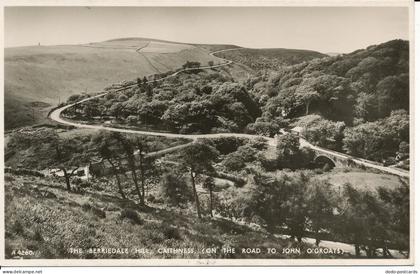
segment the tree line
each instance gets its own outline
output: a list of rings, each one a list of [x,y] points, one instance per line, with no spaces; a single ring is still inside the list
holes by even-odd
[[[295,173],[285,172],[279,173],[274,177],[261,174],[255,174],[253,181],[246,186],[246,191],[235,191],[229,199],[218,204],[218,211],[227,217],[244,218],[250,222],[257,223],[273,233],[289,234],[291,238],[300,242],[305,237],[311,237],[316,239],[316,246],[323,240],[329,240],[343,242],[354,245],[356,257],[361,256],[363,251],[369,258],[380,257],[392,257],[390,249],[405,252],[409,250],[409,217],[409,187],[407,182],[401,180],[400,186],[395,189],[380,187],[373,191],[358,189],[348,183],[338,188],[327,181],[313,178],[313,173],[300,171]]]

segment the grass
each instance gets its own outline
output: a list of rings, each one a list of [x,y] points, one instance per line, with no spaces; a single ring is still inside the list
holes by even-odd
[[[26,98],[22,98],[13,94],[7,93],[5,95],[5,103],[4,101],[5,108],[4,112],[5,118],[4,122],[5,130],[11,129],[20,126],[24,126],[33,124],[44,123],[48,121],[47,114],[51,106],[46,103],[36,104],[36,101],[27,100]]]
[[[223,50],[228,49],[236,48],[240,48],[239,46],[226,44],[197,44],[195,45],[201,48],[205,49],[212,52],[215,51]]]
[[[175,53],[179,52],[183,50],[189,50],[194,48],[194,46],[185,44],[177,44],[165,42],[152,41],[145,46],[145,47],[140,50],[140,52],[145,53]]]
[[[376,173],[372,173],[355,169],[344,169],[334,168],[331,172],[325,173],[321,175],[318,175],[320,179],[326,179],[330,182],[337,187],[343,187],[346,183],[350,183],[354,187],[358,189],[363,189],[367,190],[374,191],[379,187],[392,188],[398,187],[401,183],[399,180],[398,176],[388,174]]]
[[[246,226],[237,224],[228,220],[205,218],[199,222],[190,207],[184,210],[162,207],[152,204],[142,209],[132,202],[121,200],[110,192],[87,190],[82,193],[68,193],[62,185],[50,180],[24,176],[6,175],[5,182],[6,254],[6,258],[18,257],[29,258],[187,258],[287,258],[285,254],[267,255],[265,251],[259,254],[243,254],[239,252],[242,247],[259,247],[264,251],[267,246],[280,250],[284,247],[296,246],[299,244],[283,239],[279,239],[268,233],[254,230]],[[125,254],[88,253],[89,248],[103,248],[127,248],[130,252]],[[158,248],[194,248],[195,254],[163,254],[158,252]],[[11,256],[13,250],[32,250],[32,255]],[[223,247],[235,247],[238,251],[234,254],[224,254],[219,251]],[[70,253],[70,248],[82,248],[85,252],[81,254]],[[131,251],[145,247],[152,252],[146,253],[135,253]],[[219,252],[210,254],[202,251],[213,246]]]
[[[322,119],[323,118],[319,115],[315,114],[309,114],[311,115],[307,115],[295,118],[293,121],[290,126],[293,127],[306,127],[312,124],[317,121]]]

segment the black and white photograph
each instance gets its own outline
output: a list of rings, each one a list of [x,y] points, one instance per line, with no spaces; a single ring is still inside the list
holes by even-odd
[[[249,265],[342,264],[413,265],[412,148],[412,63],[411,2],[404,5],[334,6],[10,6],[4,6],[4,79],[3,106],[4,170],[2,255],[3,264],[44,265],[60,261],[74,264],[183,265],[210,264],[217,265]]]

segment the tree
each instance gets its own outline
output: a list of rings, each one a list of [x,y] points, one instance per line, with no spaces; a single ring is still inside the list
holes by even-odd
[[[222,137],[211,139],[204,139],[203,142],[205,142],[210,145],[216,148],[220,154],[225,155],[231,153],[235,151],[241,146],[245,144],[246,140],[242,138],[231,136],[227,137]]]
[[[209,191],[210,199],[210,214],[212,218],[213,216],[213,193],[215,186],[215,182],[213,177],[209,176],[207,176],[204,180],[203,187]]]
[[[272,137],[279,132],[280,127],[277,123],[273,122],[267,122],[263,121],[259,118],[258,117],[255,123],[248,124],[246,129],[251,133],[266,136]]]
[[[118,97],[118,101],[120,102],[124,102],[128,100],[128,97],[124,94],[120,94]]]
[[[184,167],[188,170],[190,174],[191,182],[198,218],[201,219],[201,212],[199,198],[196,189],[196,179],[199,174],[207,173],[213,173],[214,171],[212,164],[217,158],[218,156],[217,150],[210,146],[206,144],[200,142],[196,142],[189,146],[184,149],[180,154],[180,161]]]
[[[406,110],[399,110],[395,111],[392,111],[390,116],[384,119],[373,122],[364,123],[354,127],[344,129],[343,148],[347,153],[360,157],[377,161],[381,161],[389,157],[394,157],[399,149],[399,144],[403,141],[409,142],[409,116]]]
[[[138,107],[136,111],[142,123],[147,124],[156,124],[161,122],[161,118],[165,111],[168,107],[166,101],[161,101],[153,100],[150,102],[139,101],[141,102]]]
[[[71,140],[67,139],[62,139],[58,138],[50,144],[54,147],[55,153],[54,158],[56,162],[56,167],[60,169],[63,173],[66,184],[67,191],[71,191],[71,185],[70,181],[72,177],[76,175],[77,170],[82,166],[88,164],[90,160],[90,153],[85,151],[83,148],[81,150],[81,145],[76,143]]]
[[[355,189],[354,187],[347,183],[344,187],[343,193],[343,197],[340,197],[341,204],[338,210],[339,212],[337,223],[340,225],[335,226],[336,233],[346,240],[354,244],[356,256],[360,256],[362,250],[365,251],[368,257],[376,257],[378,248],[382,248],[386,250],[392,234],[390,228],[391,212],[381,200],[373,193],[369,191]]]
[[[288,195],[286,199],[285,208],[285,224],[288,228],[290,235],[292,239],[296,238],[300,243],[309,225],[309,209],[311,206],[308,202],[306,194],[310,181],[310,177],[306,174],[299,172],[295,177],[293,181],[289,186]]]
[[[343,149],[348,153],[352,155],[368,159],[377,159],[381,157],[376,157],[381,150],[381,141],[384,137],[379,135],[381,131],[379,127],[378,123],[372,122],[368,122],[352,128],[348,128],[344,130]]]
[[[312,183],[310,179],[310,173],[299,172],[291,173],[282,172],[272,176],[268,176],[257,172],[254,176],[254,182],[248,187],[247,191],[238,194],[232,203],[234,208],[238,208],[239,216],[248,218],[258,222],[264,226],[270,231],[277,233],[286,229],[293,239],[300,241],[309,227],[309,209],[311,206],[307,198],[307,193],[309,188]]]
[[[405,180],[400,179],[401,185],[395,189],[391,189],[384,187],[379,187],[377,190],[380,200],[384,202],[386,207],[386,211],[390,213],[389,226],[387,229],[390,230],[390,238],[397,249],[401,251],[409,249],[410,227],[410,194],[409,185]],[[389,251],[387,245],[383,245],[383,256],[390,256]]]
[[[230,171],[238,171],[242,169],[246,166],[243,157],[237,153],[235,152],[228,154],[225,158],[222,163],[225,168]]]
[[[126,200],[126,197],[121,184],[121,181],[118,174],[118,170],[122,169],[123,167],[117,165],[120,161],[120,157],[117,146],[116,141],[113,137],[112,134],[106,131],[102,131],[96,135],[91,137],[91,145],[98,153],[100,157],[101,157],[109,163],[112,169],[114,175],[116,179],[118,190],[122,198]]]
[[[313,180],[311,184],[308,187],[305,196],[308,206],[308,217],[310,220],[309,228],[315,233],[316,243],[317,247],[321,241],[320,234],[321,231],[329,231],[334,223],[334,210],[336,206],[338,196],[335,192],[330,183],[325,181],[319,181]]]
[[[368,121],[372,121],[378,118],[379,117],[377,101],[377,97],[375,94],[371,94],[362,92],[358,95],[357,99],[357,103],[355,107],[355,115],[358,117]]]
[[[126,120],[129,125],[137,125],[137,124],[139,121],[138,117],[134,115],[129,115],[131,116],[128,116]]]
[[[145,200],[143,195],[144,191],[140,192],[140,187],[138,183],[138,179],[136,171],[135,159],[134,154],[134,146],[132,142],[127,138],[122,135],[121,133],[117,132],[113,132],[112,135],[114,139],[118,141],[120,146],[126,157],[127,162],[129,167],[131,171],[132,180],[133,180],[135,186],[135,190],[138,196],[140,201],[140,205],[145,205]]]
[[[396,76],[390,76],[386,77],[379,81],[376,87],[376,92],[378,103],[378,111],[381,118],[389,115],[392,110],[403,109],[408,110],[409,104],[409,78],[408,74],[403,74]]]
[[[280,166],[284,168],[294,168],[298,167],[300,147],[299,137],[292,134],[286,134],[284,135],[279,135],[277,141],[277,158]]]
[[[191,69],[196,68],[196,69],[200,68],[201,64],[200,62],[188,61],[181,67],[184,69]]]
[[[154,168],[154,159],[150,157],[147,157],[147,153],[151,151],[151,147],[144,136],[139,137],[137,136],[130,140],[133,144],[136,150],[135,154],[138,155],[139,165],[140,170],[141,186],[142,197],[146,197],[145,196],[146,181],[149,176],[151,176],[152,171]]]
[[[148,101],[151,101],[153,96],[153,89],[150,85],[146,84],[145,87],[145,91],[147,98]]]
[[[78,169],[83,166],[89,164],[90,157],[90,153],[81,140],[77,138],[68,139],[64,139],[59,136],[55,130],[48,128],[41,128],[37,129],[29,128],[24,128],[14,133],[13,133],[7,146],[7,149],[16,150],[23,150],[33,147],[36,152],[36,159],[44,159],[38,162],[38,168],[42,169],[55,167],[62,171],[67,190],[71,192],[71,178],[75,176]]]
[[[320,116],[319,119],[316,119],[310,123],[305,126],[302,135],[310,142],[315,145],[331,149],[341,151],[342,147],[343,132],[345,127],[345,122],[334,122],[329,120],[323,119]]]
[[[116,119],[119,119],[124,114],[123,112],[125,108],[125,104],[120,102],[114,102],[111,106],[109,110],[109,111],[111,115],[116,117]]]
[[[69,104],[77,102],[84,98],[84,95],[80,94],[74,94],[68,97],[70,98],[67,99],[67,103],[69,103]]]
[[[100,107],[97,102],[98,101],[91,100],[83,103],[83,108],[84,118],[91,118],[95,116],[97,116],[101,114],[99,107],[100,109]]]
[[[193,200],[193,196],[190,188],[185,183],[185,179],[183,173],[177,172],[171,169],[171,171],[164,173],[162,179],[159,190],[160,194],[164,200],[171,205],[178,206],[184,205],[183,204]]]
[[[268,148],[268,144],[267,140],[262,137],[258,137],[250,140],[249,141],[248,145],[253,148],[259,151],[263,151],[267,149]]]
[[[320,98],[318,92],[311,87],[309,86],[299,86],[296,92],[296,94],[298,98],[298,100],[300,100],[304,103],[306,111],[305,113],[307,113],[304,115],[308,115],[309,113],[309,108],[311,103],[316,100]]]

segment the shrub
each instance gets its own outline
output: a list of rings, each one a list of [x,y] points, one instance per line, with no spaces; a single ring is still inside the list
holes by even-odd
[[[23,234],[24,230],[24,228],[22,224],[17,220],[16,220],[13,225],[12,227],[12,231],[16,234]]]
[[[332,168],[331,164],[327,163],[325,163],[322,169],[323,169],[324,172],[326,172],[330,171],[333,167]]]
[[[90,212],[101,219],[106,218],[106,212],[101,209],[91,205],[88,203],[84,203],[82,206],[82,210],[84,211],[88,211]]]
[[[172,173],[167,173],[163,175],[163,179],[159,191],[159,195],[168,203],[172,205],[179,206],[188,202],[188,201],[192,201],[193,196],[190,189],[187,185],[185,181],[182,176],[178,176]]]
[[[213,139],[212,142],[214,147],[222,154],[228,154],[233,152],[237,150],[239,147],[244,145],[246,141],[245,139],[236,137],[219,137],[221,138]]]
[[[181,237],[178,229],[170,226],[165,226],[163,230],[163,233],[167,240],[168,239],[173,239],[177,240],[181,239]]]
[[[240,187],[244,186],[247,182],[246,180],[241,177],[230,174],[219,172],[217,175],[218,178],[220,178],[234,182],[235,187]]]
[[[90,211],[92,207],[89,203],[84,203],[82,206],[82,210],[85,211]]]
[[[123,219],[127,219],[134,223],[139,225],[143,223],[139,215],[136,210],[130,209],[124,209],[121,211],[120,218]]]
[[[44,177],[46,176],[42,173],[38,171],[28,169],[20,168],[15,169],[7,167],[6,166],[5,171],[4,169],[5,173],[10,173],[16,175],[27,175],[39,177]]]
[[[57,199],[57,196],[53,193],[49,191],[44,191],[46,192],[43,192],[42,196],[45,198],[50,199]]]
[[[147,201],[153,203],[156,199],[154,195],[150,194],[149,194],[147,198]]]
[[[253,148],[247,145],[239,147],[236,153],[242,157],[243,161],[247,162],[251,162],[255,160],[256,156],[255,156],[257,152],[256,149]]]
[[[263,154],[260,154],[259,159],[259,163],[260,161],[261,165],[265,170],[266,171],[273,171],[277,170],[278,166],[278,162],[277,159],[270,159],[266,158]]]
[[[79,186],[83,183],[82,182],[81,178],[76,177],[72,179],[71,184],[75,186]]]
[[[225,158],[222,163],[224,167],[226,167],[227,170],[232,171],[238,171],[245,167],[245,165],[244,161],[242,157],[236,153],[232,153],[228,155]]]
[[[130,125],[136,125],[139,121],[138,117],[133,115],[131,115],[127,117],[126,122]]]
[[[40,242],[44,241],[41,231],[38,227],[37,230],[36,228],[32,237],[32,239],[38,242]]]
[[[94,207],[92,207],[91,212],[98,217],[102,219],[106,218],[106,215],[105,211],[102,210],[98,208]]]
[[[15,181],[15,178],[9,175],[4,175],[4,180],[7,182],[11,182]]]
[[[247,125],[246,131],[251,134],[255,134],[272,137],[279,132],[280,127],[279,126],[279,125],[273,122],[268,122],[258,121],[260,122],[251,123]]]
[[[266,150],[268,146],[266,139],[265,139],[261,137],[257,137],[259,138],[251,139],[248,144],[248,145],[253,148],[259,150],[259,151]]]

